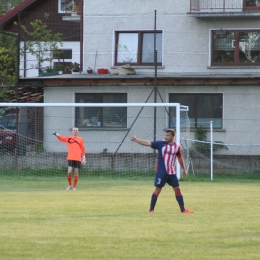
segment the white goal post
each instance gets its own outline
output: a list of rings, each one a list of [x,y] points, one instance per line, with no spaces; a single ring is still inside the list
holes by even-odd
[[[51,133],[56,131],[63,135],[68,135],[71,128],[75,126],[79,128],[81,136],[88,142],[87,147],[87,153],[93,151],[97,154],[104,153],[116,153],[120,147],[120,153],[139,153],[147,153],[147,150],[142,150],[139,145],[131,146],[128,134],[136,134],[139,138],[153,140],[157,139],[162,140],[164,135],[164,130],[168,128],[174,128],[176,131],[176,142],[181,143],[181,135],[185,132],[189,132],[188,107],[175,103],[0,103],[0,108],[6,107],[19,108],[19,112],[24,110],[28,111],[20,114],[19,119],[32,108],[43,108],[42,117],[43,146],[42,150],[46,152],[57,152],[66,151],[66,147],[61,150],[57,149],[60,145],[57,141],[54,145]],[[117,124],[108,123],[109,119],[115,116],[118,118]],[[169,126],[170,108],[174,119],[174,124]],[[107,143],[110,142],[109,147],[108,144],[102,146],[102,151],[98,150],[101,146],[99,140]],[[17,134],[30,139],[33,137],[26,136],[19,129]],[[180,167],[177,162],[177,175],[180,179]],[[124,141],[127,135],[127,145],[121,146]],[[25,118],[20,125],[28,123]],[[124,107],[125,115],[119,110]],[[119,109],[117,114],[111,111],[118,111],[115,109]],[[181,119],[181,113],[184,113],[183,119]],[[24,154],[30,154],[27,150]],[[185,138],[189,137],[185,134]],[[76,124],[80,122],[79,126]]]

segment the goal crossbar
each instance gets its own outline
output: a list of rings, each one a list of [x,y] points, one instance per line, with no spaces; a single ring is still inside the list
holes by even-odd
[[[96,108],[99,107],[119,107],[117,108],[124,107],[141,107],[139,108],[149,107],[160,108],[158,107],[165,108],[165,110],[169,117],[169,108],[171,107],[175,107],[175,113],[176,123],[174,129],[175,127],[176,133],[176,142],[180,143],[181,130],[181,126],[180,115],[182,111],[186,112],[190,111],[188,106],[180,105],[180,103],[0,103],[0,107],[14,107],[27,108],[31,107],[40,108],[47,108],[56,107],[54,108],[63,107],[68,107],[72,108],[81,107],[79,108],[88,107]],[[177,165],[177,175],[179,179],[180,177],[180,167],[178,163]],[[128,130],[130,129],[125,129]]]
[[[188,111],[190,107],[181,105],[178,103],[0,103],[1,108],[2,107],[9,107],[7,106],[14,107],[64,107],[114,107],[123,107],[121,106],[130,107],[180,107],[181,112],[182,111]]]

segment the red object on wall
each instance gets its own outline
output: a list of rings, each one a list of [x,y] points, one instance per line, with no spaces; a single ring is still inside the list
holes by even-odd
[[[108,70],[109,69],[99,68],[101,69],[97,69],[99,75],[100,74],[107,74]]]

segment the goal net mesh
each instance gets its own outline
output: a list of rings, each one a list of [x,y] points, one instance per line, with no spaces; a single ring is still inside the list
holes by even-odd
[[[180,131],[180,140],[190,138],[190,124],[186,109],[181,109],[176,119],[176,107],[129,106],[119,107],[107,106],[103,103],[91,107],[88,103],[80,107],[67,106],[52,106],[45,104],[41,107],[24,106],[18,107],[4,107],[0,109],[1,116],[0,145],[0,175],[5,176],[17,175],[22,176],[65,176],[67,172],[67,148],[66,143],[60,142],[52,133],[56,131],[63,136],[72,136],[71,130],[74,126],[79,128],[79,134],[84,140],[86,151],[86,165],[81,168],[80,177],[104,176],[131,177],[135,176],[142,177],[154,176],[157,160],[157,153],[153,149],[136,144],[130,140],[132,133],[141,139],[154,140],[163,140],[165,128],[175,128],[179,123]],[[183,154],[187,167],[189,160],[189,149],[183,149]]]
[[[226,174],[245,175],[260,174],[260,144],[233,144],[218,142],[213,142],[213,168],[214,174]],[[190,152],[190,157],[188,165],[188,173],[196,175],[197,174],[209,175],[210,173],[211,156],[210,151],[210,147],[211,143],[208,141],[203,141],[188,139],[184,140],[184,141]]]

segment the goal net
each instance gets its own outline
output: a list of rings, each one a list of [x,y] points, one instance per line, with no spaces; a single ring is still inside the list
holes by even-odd
[[[260,173],[260,144],[236,144],[217,142],[213,142],[213,155],[211,159],[210,150],[211,141],[202,141],[190,139],[186,139],[185,142],[190,152],[189,153],[190,158],[187,169],[189,174],[200,175],[210,175],[210,166],[212,162],[213,167],[214,175],[219,174],[246,175],[252,175]]]
[[[70,136],[72,127],[79,127],[79,135],[84,139],[86,151],[86,165],[81,167],[80,176],[107,176],[128,177],[136,176],[141,177],[154,176],[157,160],[157,153],[149,147],[142,146],[130,140],[132,134],[142,139],[146,139],[151,141],[164,139],[164,131],[168,128],[174,128],[176,132],[176,141],[185,146],[183,140],[189,138],[190,128],[189,129],[188,107],[173,103],[76,103],[50,103],[2,103],[0,111],[0,123],[1,127],[0,134],[0,175],[9,176],[13,175],[26,176],[65,176],[67,172],[67,147],[65,143],[59,141],[52,133],[56,131],[63,136]],[[183,155],[187,165],[189,161],[189,149],[183,148]],[[178,166],[178,176],[180,171]]]

